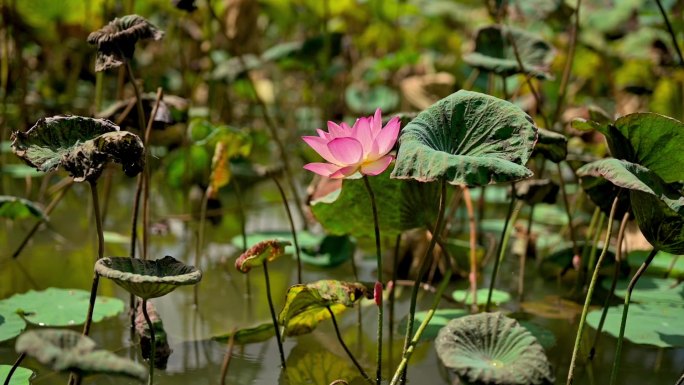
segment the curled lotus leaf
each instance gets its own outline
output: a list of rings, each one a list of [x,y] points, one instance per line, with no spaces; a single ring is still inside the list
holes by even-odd
[[[537,136],[537,129],[534,125],[532,119],[517,106],[509,102],[484,94],[461,90],[441,100],[423,112],[403,129],[399,141],[399,147],[396,163],[391,177],[401,179],[413,179],[424,182],[446,179],[450,184],[478,186],[494,183],[515,181],[532,176],[532,172],[524,166],[531,155]]]
[[[164,258],[155,260],[143,260],[124,257],[106,257],[97,261],[95,265],[95,272],[101,276],[109,278],[132,294],[144,299],[154,298],[164,296],[180,286],[197,284],[201,279],[203,274],[196,267],[187,265],[170,256],[165,256]]]
[[[144,366],[128,359],[120,357],[106,350],[97,350],[95,342],[90,338],[72,330],[60,329],[41,329],[24,332],[17,340],[15,350],[20,353],[24,353],[33,357],[42,364],[50,367],[54,370],[62,372],[77,372],[83,375],[98,374],[121,375],[144,381],[147,377],[147,372]]]
[[[531,385],[551,383],[555,380],[549,363],[543,348],[532,334],[515,320],[498,313],[484,313],[457,318],[451,321],[440,331],[436,340],[436,351],[444,365],[452,369],[467,381],[475,383],[506,385]]]
[[[271,239],[259,242],[252,246],[236,259],[235,266],[237,270],[243,273],[247,273],[252,269],[250,268],[260,266],[265,262],[270,262],[282,256],[285,252],[285,247],[291,245],[291,242],[285,240]]]
[[[538,154],[542,155],[546,159],[556,163],[558,163],[566,159],[567,155],[567,147],[568,139],[563,135],[546,129],[538,128],[538,140],[534,149],[533,155]]]
[[[135,46],[138,40],[162,40],[164,33],[144,18],[138,15],[127,15],[120,18],[116,18],[101,29],[91,33],[87,39],[88,43],[95,45],[98,47],[95,69],[97,71],[102,71],[121,66],[133,57]]]
[[[279,323],[285,327],[285,336],[292,336],[305,334],[314,330],[319,323],[330,318],[328,307],[336,314],[343,312],[347,307],[352,307],[355,302],[364,297],[368,299],[373,299],[373,289],[364,284],[355,282],[348,282],[333,280],[323,280],[308,284],[292,285],[288,290],[284,307],[280,313],[278,319]]]
[[[143,170],[144,162],[144,149],[141,139],[133,133],[122,131],[113,122],[103,119],[96,119],[78,116],[55,116],[41,119],[26,132],[14,132],[12,138],[12,149],[16,155],[32,166],[43,172],[53,171],[61,166],[74,177],[75,182],[94,181],[100,176],[109,160],[120,163],[126,176],[134,176]]]
[[[546,79],[552,78],[548,70],[556,50],[548,43],[537,36],[520,29],[495,25],[491,25],[478,29],[475,40],[475,48],[473,52],[465,55],[463,59],[466,63],[476,68],[505,76],[521,73],[527,74]],[[522,65],[522,69],[516,57],[516,49]]]

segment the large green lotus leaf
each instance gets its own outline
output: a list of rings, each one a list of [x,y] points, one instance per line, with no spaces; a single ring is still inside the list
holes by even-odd
[[[432,340],[436,338],[440,330],[450,321],[456,318],[468,315],[470,313],[463,309],[437,309],[428,324],[420,338],[421,341]],[[426,318],[428,311],[423,311],[415,313],[415,325],[420,325]],[[406,330],[407,319],[405,316],[400,322],[398,330]]]
[[[637,283],[632,292],[631,301],[647,303],[666,303],[676,305],[684,305],[684,286],[674,279],[657,278],[649,276],[643,276]],[[624,299],[630,281],[623,279],[618,281],[615,290],[615,295]],[[609,291],[611,284],[609,280],[604,280],[602,286]]]
[[[647,275],[657,276],[661,277],[669,273],[669,277],[680,279],[684,278],[684,259],[680,256],[671,254],[664,251],[659,251],[653,259],[645,273]],[[645,261],[650,251],[646,250],[634,250],[629,253],[627,257],[628,264],[631,268],[636,269]]]
[[[614,167],[618,170],[623,169],[616,162],[621,162],[615,159],[605,159],[598,162],[608,161],[608,165],[590,163],[579,168],[577,171],[583,189],[589,197],[592,202],[600,208],[603,213],[609,215],[612,207],[612,203],[620,190],[620,186],[614,184],[609,180],[603,177],[603,174],[610,175],[614,175],[618,174],[607,172],[611,167],[610,163],[615,163]],[[623,192],[619,197],[615,215],[616,218],[621,218],[628,210],[631,214],[631,209],[628,192]]]
[[[515,320],[498,313],[484,313],[457,318],[449,322],[439,333],[435,343],[437,353],[444,365],[452,369],[460,376],[469,382],[487,384],[512,385],[535,385],[555,381],[550,365],[543,348],[532,334]]]
[[[26,199],[13,196],[0,195],[0,217],[7,218],[12,220],[28,218],[29,217],[35,217],[43,221],[47,221],[48,218],[42,209],[35,203]]]
[[[12,339],[20,334],[26,327],[26,323],[21,316],[16,313],[16,309],[3,305],[4,301],[0,301],[0,342]]]
[[[192,266],[186,265],[170,256],[165,256],[164,258],[155,260],[144,260],[125,257],[106,257],[97,261],[95,265],[95,272],[99,275],[110,279],[131,293],[144,299],[154,298],[164,296],[180,286],[197,284],[203,276],[200,270]]]
[[[61,166],[73,176],[76,182],[97,180],[109,161],[113,161],[122,165],[124,173],[129,176],[136,176],[144,167],[144,147],[139,137],[133,133],[122,131],[113,123],[104,119],[96,119],[77,116],[55,116],[41,119],[26,132],[16,131],[13,135],[12,148],[15,154],[31,165],[44,172],[50,172]]]
[[[670,347],[684,347],[684,331],[681,326],[681,321],[684,317],[684,306],[674,306],[664,303],[643,304],[635,303],[630,305],[625,331],[624,338],[636,344],[652,345],[665,348]],[[618,338],[622,319],[623,305],[609,307],[602,331]],[[587,316],[587,324],[596,329],[600,321],[602,310],[593,310]]]
[[[11,310],[21,314],[25,320],[33,324],[42,326],[57,327],[79,325],[85,323],[89,303],[90,293],[84,290],[72,289],[50,288],[42,291],[30,291],[20,294],[16,294],[0,302],[0,308]],[[114,316],[122,312],[124,308],[124,302],[116,298],[97,296],[92,318],[93,322],[99,322],[105,318]]]
[[[279,323],[284,327],[286,336],[294,336],[309,333],[321,322],[330,318],[328,307],[336,314],[343,312],[348,307],[352,307],[355,302],[363,297],[373,298],[373,291],[365,285],[360,283],[331,280],[322,280],[313,283],[296,285],[290,287],[287,292],[285,304],[278,318]]]
[[[540,128],[538,130],[538,140],[534,148],[533,155],[538,154],[542,155],[546,159],[556,163],[558,163],[566,159],[567,155],[567,145],[568,141],[565,135],[544,129]]]
[[[537,136],[537,130],[530,117],[514,104],[491,96],[474,92],[461,90],[441,100],[422,112],[402,130],[397,158],[391,177],[401,179],[413,179],[424,182],[444,179],[451,184],[478,186],[494,183],[515,181],[532,176],[532,172],[525,167],[533,149]]]
[[[357,369],[353,367],[351,362],[346,356],[334,354],[329,347],[319,346],[314,343],[298,343],[289,354],[287,360],[287,370],[282,370],[280,376],[278,384],[283,385],[300,385],[329,384],[335,383],[336,380],[344,380],[343,384],[356,385],[369,384],[361,378]]]
[[[378,217],[381,233],[385,236],[393,236],[405,230],[427,226],[431,226],[435,220],[439,197],[439,186],[411,181],[402,181],[390,179],[389,170],[382,174],[369,179],[378,209]],[[343,180],[342,187],[321,198],[311,202],[311,208],[314,215],[328,233],[335,235],[350,235],[360,237],[369,237],[374,235],[374,222],[369,195],[362,180],[354,179]]]
[[[458,302],[464,302],[468,305],[473,305],[473,299],[471,293],[469,289],[465,289],[463,290],[456,290],[452,292],[452,297]],[[494,289],[492,292],[492,301],[495,305],[499,305],[506,302],[510,301],[511,297],[509,293],[501,290]],[[477,289],[477,298],[476,305],[485,305],[487,302],[487,300],[489,289]]]
[[[397,107],[400,99],[398,91],[384,85],[373,86],[368,89],[353,84],[348,86],[345,92],[345,100],[350,109],[355,112],[361,114],[372,114],[378,107],[384,112],[394,111]]]
[[[661,250],[674,254],[684,254],[684,205],[684,197],[680,195],[678,200],[674,203],[669,201],[664,201],[660,198],[645,192],[630,190],[630,198],[634,214],[640,229],[645,238],[655,247]],[[673,210],[673,205],[677,210]]]
[[[463,59],[467,64],[485,71],[492,72],[505,76],[522,73],[548,79],[552,77],[549,72],[549,66],[555,55],[555,50],[551,45],[535,35],[519,29],[497,25],[492,25],[481,28],[477,32],[474,52],[464,55]],[[516,58],[514,48],[511,39],[514,43],[522,64],[522,69]]]
[[[273,324],[269,322],[253,327],[240,329],[221,335],[213,337],[214,340],[221,342],[226,342],[233,336],[235,344],[242,345],[263,342],[268,340],[275,336],[275,330]]]
[[[11,378],[8,385],[30,385],[30,380],[33,376],[33,371],[29,369],[21,367],[17,367]],[[0,365],[0,382],[4,382],[12,367],[12,365]]]
[[[15,348],[17,352],[26,354],[33,357],[42,364],[48,366],[53,370],[63,372],[77,372],[83,375],[98,374],[119,375],[134,378],[142,381],[147,378],[147,372],[144,366],[126,358],[119,357],[107,350],[96,350],[96,344],[92,339],[77,332],[66,329],[41,329],[24,332],[17,340]]]

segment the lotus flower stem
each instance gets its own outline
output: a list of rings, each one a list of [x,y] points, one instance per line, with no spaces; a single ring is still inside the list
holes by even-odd
[[[392,274],[391,281],[391,288],[389,294],[389,335],[392,336],[394,335],[394,316],[395,310],[396,292],[396,288],[398,272],[398,265],[399,255],[401,243],[401,234],[397,234],[395,245],[393,260]],[[389,345],[389,352],[390,360],[393,356],[393,340],[394,339],[390,338]],[[394,366],[392,362],[390,362],[390,366]]]
[[[142,312],[146,322],[150,333],[150,343],[151,347],[149,361],[149,370],[148,385],[152,385],[153,383],[155,360],[156,347],[155,334],[154,326],[148,314],[147,309],[147,299],[143,299],[142,304]]]
[[[470,227],[470,268],[469,279],[472,298],[472,305],[471,307],[473,311],[477,311],[477,256],[476,252],[477,242],[477,228],[472,200],[469,188],[464,186],[462,189],[464,200],[466,204]]]
[[[370,198],[374,222],[374,229],[376,248],[377,272],[377,278],[378,282],[383,283],[383,271],[380,234],[379,223],[376,203],[374,194],[367,175],[363,175],[363,180]],[[383,319],[384,307],[381,303],[378,307],[377,330],[377,353],[376,358],[377,362],[376,379],[376,384],[380,385],[382,378],[382,359],[383,337]]]
[[[653,260],[655,256],[659,251],[657,247],[653,249],[634,275],[628,285],[625,297],[620,330],[610,379],[610,385],[615,385],[620,366],[620,361],[623,342],[631,294],[636,284],[645,271]]]
[[[620,267],[622,259],[622,247],[626,225],[629,219],[629,212],[626,212],[624,215],[620,225],[617,237],[617,247],[615,259],[615,266],[610,289],[604,303],[601,316],[595,335],[593,343],[588,356],[588,360],[593,360],[593,359],[605,321],[609,304],[613,296],[620,270]]]
[[[521,204],[515,205],[515,185],[513,182],[512,187],[512,195],[501,236],[501,240],[499,244],[490,282],[486,305],[485,306],[485,311],[489,313],[491,302],[492,294],[495,284],[500,264],[503,259],[507,249],[507,245],[510,238],[509,223],[515,224],[518,214],[521,208]]]
[[[48,205],[44,211],[46,216],[50,215],[56,206],[60,203],[62,199],[73,184],[73,179],[69,178],[69,182],[61,188],[57,194]],[[30,230],[12,255],[13,259],[19,258],[18,257],[35,233],[36,233],[43,221],[39,219]]]
[[[425,318],[421,323],[411,341],[408,348],[403,355],[403,357],[389,385],[394,385],[398,384],[403,372],[407,365],[422,335],[436,311],[444,292],[450,281],[452,274],[452,270],[450,266],[446,272],[440,285],[435,295],[432,305]],[[433,234],[433,238],[437,238],[438,234]]]
[[[194,266],[201,266],[201,257],[203,248],[205,227],[209,196],[208,191],[204,191],[202,198],[201,204],[199,224],[197,232],[197,239],[194,262]],[[193,303],[197,308],[198,304],[198,287],[199,286],[195,285],[193,295]]]
[[[286,363],[282,343],[280,330],[274,308],[271,293],[270,286],[270,282],[268,273],[267,260],[264,260],[263,265],[264,276],[266,285],[266,290],[269,307],[274,327],[279,350],[282,368],[285,369],[286,367]]]
[[[604,224],[606,218],[605,214],[601,213],[599,217],[598,225],[593,233],[593,237],[590,251],[588,255],[588,259],[585,259],[583,254],[582,268],[581,266],[580,270],[580,274],[578,274],[578,281],[577,285],[578,289],[582,287],[582,292],[586,287],[586,280],[587,276],[593,274],[593,270],[592,270],[596,263],[596,255],[598,248],[598,244]],[[608,246],[609,245],[604,245],[604,248]]]
[[[227,349],[221,369],[220,381],[220,385],[225,385],[226,381],[226,377],[231,359],[234,346],[236,328],[232,329],[230,337],[228,341]]]
[[[411,294],[409,311],[407,321],[407,325],[402,356],[404,356],[409,348],[415,320],[415,315],[417,296],[420,289],[420,283],[429,265],[428,262],[436,244],[438,236],[441,232],[443,227],[445,207],[446,205],[446,182],[443,178],[440,182],[441,186],[440,191],[440,197],[437,220],[428,246],[422,260],[418,275],[415,278]],[[402,378],[406,379],[406,368],[403,369]]]
[[[21,363],[27,354],[22,352],[12,366],[10,370],[7,375],[6,379],[4,380],[3,385],[9,385],[12,377],[14,373]]]
[[[580,27],[580,9],[582,0],[577,0],[577,4],[575,8],[574,22],[570,34],[570,39],[563,72],[559,89],[557,106],[553,116],[553,124],[558,121],[562,112],[566,95],[575,54],[576,45]],[[548,127],[547,128],[552,129],[552,127]]]
[[[295,252],[297,260],[297,283],[300,284],[302,283],[302,268],[301,261],[300,250],[297,237],[297,232],[294,223],[291,211],[289,206],[285,192],[281,184],[276,176],[272,174],[272,178],[276,185],[279,191],[283,205],[287,214],[288,219],[292,236],[293,237]]]
[[[672,45],[675,47],[679,60],[680,66],[684,66],[684,59],[675,33],[670,22],[666,12],[662,5],[660,0],[655,0],[666,25],[667,29],[672,41]]]
[[[560,163],[556,164],[559,177],[560,188],[562,195],[564,203],[566,213],[568,220],[568,224],[569,234],[571,239],[572,247],[574,255],[579,255],[575,232],[574,230],[573,219],[570,207],[568,196],[566,191],[565,182],[563,177],[561,168]]]
[[[583,334],[583,331],[589,307],[591,303],[596,282],[598,281],[599,272],[607,251],[611,236],[613,221],[618,202],[619,194],[614,199],[612,204],[607,227],[604,246],[594,269],[585,300],[579,324],[571,359],[566,385],[572,385],[574,380],[574,373],[578,354]]]
[[[138,121],[139,127],[141,133],[145,131],[145,117],[144,110],[142,104],[142,99],[141,92],[136,81],[136,79],[133,73],[132,67],[130,63],[130,60],[126,60],[126,69],[128,73],[129,79],[134,91],[136,98],[136,105],[138,117]]]
[[[333,324],[338,340],[348,356],[352,361],[355,366],[356,366],[360,373],[368,383],[372,384],[373,382],[369,376],[362,367],[356,359],[345,343],[341,335],[336,319],[335,315],[331,308],[328,305],[326,308],[331,316],[331,320]]]

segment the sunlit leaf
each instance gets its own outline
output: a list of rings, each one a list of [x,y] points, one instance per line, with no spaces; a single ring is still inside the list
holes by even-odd
[[[7,218],[12,220],[23,219],[30,217],[34,217],[44,221],[48,221],[48,218],[42,209],[35,203],[26,199],[13,196],[0,195],[0,218]]]
[[[250,328],[243,328],[235,330],[235,332],[231,332],[211,338],[220,342],[227,342],[233,335],[235,345],[243,345],[267,341],[275,336],[275,330],[272,323],[266,323]]]
[[[436,338],[439,332],[447,323],[453,319],[470,314],[469,312],[463,309],[437,309],[431,319],[420,338],[421,341],[432,340]],[[420,325],[426,318],[428,311],[415,312],[415,325]],[[404,317],[399,324],[399,330],[406,330],[407,317]]]
[[[645,272],[646,275],[652,275],[662,277],[668,272],[670,277],[679,279],[684,278],[684,257],[668,253],[664,251],[659,251],[655,256],[649,267]],[[633,250],[627,256],[627,262],[631,268],[636,269],[646,260],[647,256],[650,252],[649,250]]]
[[[470,305],[474,303],[470,290],[465,289],[463,290],[456,290],[452,292],[452,296],[456,301],[464,303]],[[494,289],[492,292],[492,304],[498,305],[510,301],[511,297],[509,293],[501,290]],[[476,304],[481,306],[486,304],[489,290],[484,288],[477,290],[477,299]]]
[[[669,279],[657,278],[649,276],[643,276],[637,283],[633,289],[630,300],[635,302],[651,304],[658,303],[664,303],[674,305],[684,305],[684,286],[675,279]],[[617,281],[615,291],[615,295],[619,297],[624,298],[626,294],[629,280],[622,279]],[[602,284],[605,289],[609,290],[612,283],[605,279]]]
[[[12,339],[20,334],[26,327],[26,323],[20,315],[10,306],[2,304],[6,301],[0,301],[0,342]]]
[[[12,376],[11,380],[9,381],[8,385],[29,385],[30,381],[34,374],[32,370],[25,368],[21,367],[17,367],[15,371]],[[12,365],[0,365],[0,382],[4,382],[12,367]]]

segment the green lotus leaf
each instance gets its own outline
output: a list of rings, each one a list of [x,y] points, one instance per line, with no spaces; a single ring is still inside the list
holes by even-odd
[[[144,167],[144,148],[142,142],[138,136],[130,132],[120,131],[118,126],[107,120],[73,116],[54,116],[41,119],[26,132],[14,132],[12,138],[12,148],[16,155],[32,166],[43,172],[50,172],[61,166],[73,176],[75,181],[80,182],[85,180],[93,181],[98,178],[109,161],[120,163],[126,176],[136,176]]]
[[[519,321],[519,324],[530,332],[537,340],[541,344],[543,348],[548,350],[553,347],[557,344],[557,339],[553,332],[546,328],[536,323],[529,321]]]
[[[533,151],[533,155],[538,154],[542,155],[546,159],[556,163],[558,163],[566,159],[567,155],[567,138],[562,134],[540,128],[538,130],[538,139]]]
[[[487,95],[461,90],[441,100],[420,114],[402,130],[397,158],[391,177],[401,179],[413,179],[423,182],[445,179],[452,184],[479,186],[494,183],[514,181],[532,176],[532,172],[524,166],[531,155],[537,136],[537,130],[529,116],[512,103]]]
[[[532,334],[515,320],[498,313],[484,313],[457,318],[449,322],[439,333],[435,343],[437,353],[444,365],[452,369],[467,381],[485,384],[514,385],[533,385],[553,382],[554,378],[550,365],[543,348]]]
[[[634,190],[630,190],[630,199],[632,203],[632,209],[640,229],[645,238],[655,247],[661,250],[674,254],[684,254],[684,196],[668,195],[665,200],[648,193]],[[676,197],[675,201],[671,200]]]
[[[664,251],[659,251],[655,256],[644,274],[662,277],[667,273],[670,277],[679,279],[684,278],[684,259],[680,256],[671,254]],[[647,256],[650,252],[649,250],[633,250],[627,256],[627,261],[630,268],[637,269],[646,260]]]
[[[665,348],[672,347],[684,347],[684,335],[681,325],[681,321],[684,317],[684,306],[673,306],[667,303],[634,303],[629,305],[629,318],[626,324],[624,338],[636,344],[652,345]],[[623,305],[609,307],[603,328],[603,332],[618,338],[622,319]],[[601,317],[602,310],[593,310],[587,316],[587,324],[596,329]]]
[[[555,49],[548,43],[537,36],[520,29],[495,25],[491,25],[479,29],[476,36],[474,52],[464,55],[463,60],[468,64],[481,70],[507,76],[522,73],[546,79],[553,78],[549,72],[549,66],[555,55]],[[523,65],[521,69],[516,57],[513,42]]]
[[[521,307],[524,312],[530,314],[547,319],[556,319],[573,320],[577,318],[582,311],[582,306],[572,301],[564,299],[558,296],[547,296],[542,299],[543,300],[526,302],[521,303]]]
[[[639,279],[632,292],[630,300],[634,302],[653,303],[663,303],[675,305],[680,305],[684,304],[684,285],[680,284],[676,279],[671,279],[657,278],[649,276],[645,276]],[[629,280],[622,279],[617,281],[615,293],[618,297],[625,298]],[[609,290],[612,283],[605,279],[602,284],[605,289]]]
[[[283,255],[286,246],[290,245],[290,242],[276,239],[270,239],[259,242],[247,250],[236,259],[235,266],[237,270],[243,273],[246,273],[250,271],[252,267],[257,267],[262,266],[263,263],[272,261]]]
[[[89,292],[83,290],[73,289],[49,288],[42,291],[30,291],[16,295],[0,301],[0,308],[21,314],[26,321],[41,326],[56,327],[80,325],[85,323],[90,296]],[[116,298],[97,296],[96,304],[92,318],[93,322],[99,322],[105,318],[114,316],[122,312],[124,308],[124,302]]]
[[[292,349],[287,358],[287,370],[281,370],[278,384],[280,385],[341,384],[358,385],[369,384],[366,380],[362,379],[357,369],[353,367],[349,359],[345,355],[335,354],[328,346],[321,346],[315,343],[299,343]],[[344,382],[339,383],[335,380],[343,380]]]
[[[9,175],[14,178],[22,179],[35,177],[39,177],[44,175],[44,173],[32,167],[25,164],[6,164],[1,166],[0,167],[0,174],[5,174]],[[3,143],[9,143],[8,141]]]
[[[388,170],[382,174],[369,179],[378,209],[378,218],[381,231],[384,236],[395,236],[402,231],[431,225],[435,222],[439,198],[439,186],[412,181],[402,181],[391,179]],[[343,181],[341,188],[330,193],[323,197],[311,202],[311,208],[314,215],[328,233],[335,235],[350,235],[358,237],[372,237],[374,233],[374,222],[370,199],[363,181],[358,179],[348,179]]]
[[[515,184],[515,192],[516,198],[524,201],[529,204],[533,204],[544,203],[551,204],[555,203],[559,190],[559,185],[548,179],[531,179],[522,181]]]
[[[272,323],[266,323],[250,328],[243,328],[218,336],[211,338],[220,342],[226,342],[234,335],[234,343],[238,345],[243,345],[263,342],[268,340],[275,336],[275,330]]]
[[[7,218],[12,220],[23,219],[33,216],[43,221],[48,221],[48,217],[40,207],[35,203],[26,199],[13,196],[0,195],[0,217]]]
[[[0,301],[0,342],[12,339],[20,334],[26,327],[26,323],[20,315],[16,313],[16,310],[2,303],[5,301]]]
[[[147,377],[147,371],[144,366],[128,359],[120,357],[106,350],[96,350],[96,344],[92,339],[77,332],[66,329],[41,329],[24,332],[17,340],[15,348],[17,352],[26,354],[33,357],[42,364],[48,366],[53,370],[63,372],[76,372],[82,375],[100,374],[117,375],[129,377],[144,381]]]
[[[608,171],[613,168],[618,171],[624,171],[619,163],[618,165],[619,160],[610,158],[598,161],[602,163],[592,162],[581,167],[577,170],[577,174],[580,179],[581,185],[584,190],[592,202],[600,208],[603,213],[609,214],[612,207],[612,203],[622,188],[602,176],[605,175],[613,175],[617,176],[620,173]],[[615,218],[621,218],[628,210],[631,214],[631,205],[628,192],[623,192],[618,199],[618,205],[616,208]]]
[[[453,319],[471,314],[469,312],[463,309],[437,309],[428,323],[420,339],[421,341],[432,340],[436,338],[439,332],[447,323]],[[415,325],[420,325],[426,318],[428,311],[415,312]],[[404,317],[399,324],[399,330],[406,330],[407,317]]]
[[[11,378],[8,385],[29,385],[30,381],[34,374],[32,370],[25,368],[21,367],[17,367]],[[4,382],[12,367],[12,365],[0,365],[0,382]]]
[[[361,114],[373,114],[376,109],[379,108],[384,112],[394,111],[398,106],[400,98],[397,91],[384,85],[373,86],[369,88],[353,84],[346,88],[345,95],[345,100],[350,109],[354,112]]]
[[[192,266],[187,265],[170,256],[165,256],[164,258],[155,260],[144,260],[125,257],[106,257],[97,261],[95,265],[95,272],[99,275],[110,279],[131,293],[143,299],[149,299],[164,296],[180,286],[197,284],[203,276],[200,270]]]
[[[328,307],[336,314],[343,312],[347,307],[352,307],[355,302],[364,297],[373,299],[373,290],[361,283],[332,280],[323,280],[312,283],[296,285],[290,287],[287,292],[285,304],[278,317],[278,322],[284,327],[286,336],[294,336],[309,333],[321,322],[330,318]]]
[[[164,33],[144,18],[138,15],[127,15],[120,18],[116,18],[98,31],[93,32],[88,36],[87,40],[89,44],[97,45],[97,53],[95,71],[103,71],[112,68],[117,68],[133,58],[136,44],[138,40],[162,40]]]
[[[458,302],[466,303],[468,305],[473,305],[473,299],[471,293],[469,289],[465,289],[463,290],[456,290],[452,292],[452,298]],[[494,289],[492,292],[492,304],[498,305],[510,301],[511,297],[509,293],[501,290]],[[484,288],[477,290],[477,299],[476,304],[479,306],[486,304],[489,290]]]

